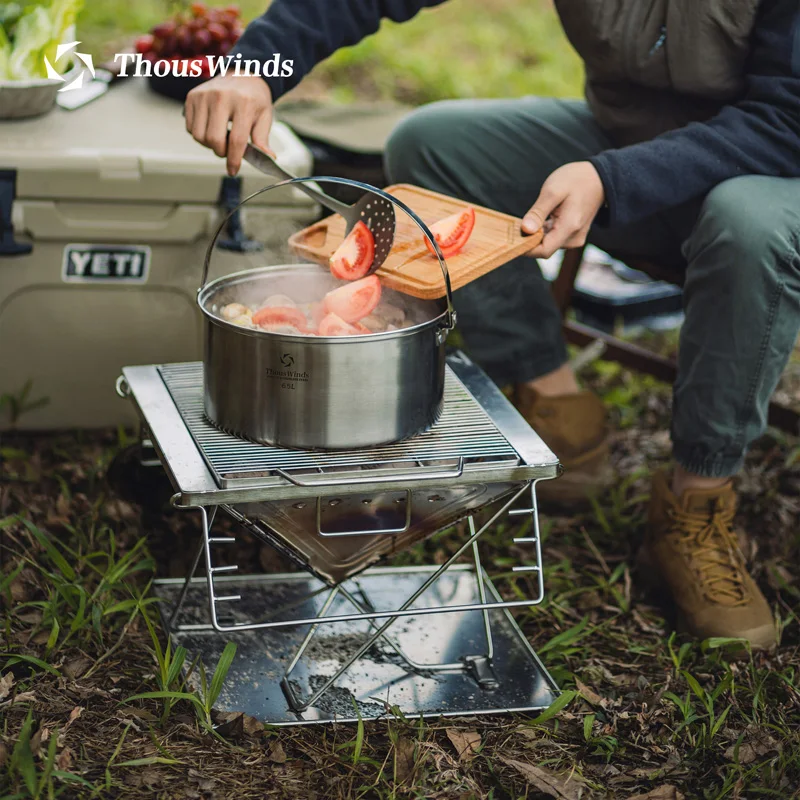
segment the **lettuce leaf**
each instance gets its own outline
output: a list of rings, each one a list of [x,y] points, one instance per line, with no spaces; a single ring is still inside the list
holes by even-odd
[[[83,5],[83,0],[52,0],[49,6],[41,5],[29,6],[15,24],[13,39],[6,69],[7,77],[19,80],[47,77],[44,58],[46,56],[55,69],[63,74],[71,65],[72,59],[64,57],[60,62],[56,62],[56,54],[57,46],[65,41],[67,31],[75,22],[79,11]]]
[[[10,78],[10,73],[9,62],[11,51],[11,45],[5,32],[2,26],[0,26],[0,80],[6,80]]]

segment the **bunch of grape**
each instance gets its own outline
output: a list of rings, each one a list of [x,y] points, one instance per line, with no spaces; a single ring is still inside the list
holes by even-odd
[[[193,2],[188,11],[179,12],[172,18],[153,27],[149,33],[138,38],[135,44],[135,50],[149,60],[154,61],[160,59],[191,59],[206,55],[223,56],[228,53],[244,30],[240,9],[234,5],[221,8],[210,8],[200,2]]]

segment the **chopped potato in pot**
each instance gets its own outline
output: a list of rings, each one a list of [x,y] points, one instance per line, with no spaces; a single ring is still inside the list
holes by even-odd
[[[228,321],[234,321],[238,318],[245,316],[252,316],[251,310],[246,306],[240,303],[231,303],[221,308],[221,314],[222,318]]]

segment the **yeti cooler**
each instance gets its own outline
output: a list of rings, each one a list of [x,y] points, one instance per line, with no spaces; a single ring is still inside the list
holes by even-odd
[[[36,430],[134,424],[131,405],[118,399],[114,383],[124,365],[193,361],[202,358],[201,321],[195,302],[206,246],[226,207],[273,181],[244,163],[239,180],[226,179],[225,162],[187,134],[180,104],[151,92],[143,80],[133,78],[114,84],[102,98],[71,112],[59,109],[30,120],[0,122],[0,429]],[[264,193],[241,212],[241,229],[230,228],[232,270],[242,265],[233,259],[235,249],[249,238],[257,239],[267,252],[252,253],[254,263],[273,261],[268,250],[285,248],[289,234],[319,217],[319,209],[294,187]],[[276,122],[270,142],[281,164],[295,174],[310,175],[313,163],[309,151],[288,128]]]

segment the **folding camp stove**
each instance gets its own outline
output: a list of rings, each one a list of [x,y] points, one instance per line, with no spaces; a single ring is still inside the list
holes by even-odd
[[[541,603],[544,593],[535,484],[559,475],[558,460],[487,376],[460,351],[448,355],[443,412],[438,422],[426,432],[389,446],[349,451],[298,451],[250,442],[216,429],[204,416],[201,363],[124,368],[117,391],[133,400],[141,419],[143,445],[152,447],[174,486],[173,506],[198,513],[203,533],[186,579],[159,579],[154,588],[172,641],[213,670],[227,641],[238,647],[216,708],[242,712],[274,725],[287,725],[374,718],[393,713],[430,717],[534,711],[547,707],[559,692],[510,612]],[[236,536],[213,532],[219,510],[227,514],[260,542],[268,543],[299,567],[295,573],[241,576],[236,565],[219,565],[220,550],[236,542]],[[482,566],[478,540],[490,530],[493,538],[508,537],[508,556],[501,565],[512,599],[503,599]],[[432,563],[424,566],[380,566],[376,563],[460,522],[461,537],[451,534],[425,546]],[[206,575],[194,577],[202,558]]]

